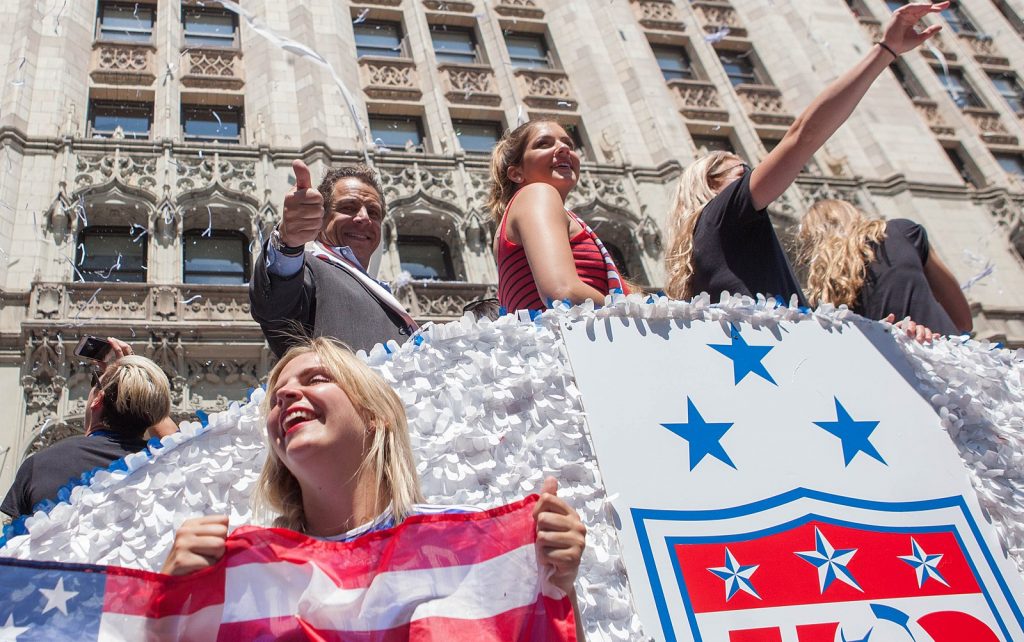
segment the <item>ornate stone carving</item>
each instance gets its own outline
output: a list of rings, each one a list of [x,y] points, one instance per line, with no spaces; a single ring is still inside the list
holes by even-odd
[[[51,416],[39,423],[33,430],[33,438],[26,450],[26,456],[33,454],[69,437],[84,434],[84,423],[80,417],[56,420]]]
[[[740,21],[735,9],[727,2],[703,0],[692,2],[692,6],[700,23],[707,32],[712,33],[717,32],[725,28],[729,28],[729,35],[735,37],[746,37],[746,31]]]
[[[235,321],[249,316],[250,310],[247,289],[243,286],[221,286],[216,290],[205,290],[204,294],[196,296],[190,292],[183,293],[189,297],[184,299],[182,305],[182,319],[189,322],[206,321]]]
[[[742,84],[735,88],[751,120],[758,124],[785,127],[789,126],[795,119],[783,105],[781,93],[778,89],[772,86]]]
[[[469,2],[454,0],[423,0],[424,6],[429,10],[433,11],[459,13],[472,13],[474,9],[473,3]]]
[[[154,50],[150,45],[97,43],[93,47],[90,76],[94,82],[102,84],[133,85],[151,85],[155,79]]]
[[[545,16],[543,10],[539,8],[534,0],[497,0],[493,9],[502,16],[507,16],[534,19],[541,19]]]
[[[73,202],[67,194],[66,185],[62,180],[59,185],[59,190],[57,195],[47,211],[45,220],[45,224],[54,236],[58,243],[62,242],[68,233],[71,227],[71,221],[75,216]]]
[[[569,195],[566,205],[571,208],[596,201],[609,205],[622,208],[630,208],[631,204],[621,178],[615,177],[605,177],[595,176],[589,172],[582,172],[576,187]]]
[[[514,73],[524,102],[530,106],[551,109],[574,110],[576,105],[568,78],[564,72],[558,70],[542,69],[516,69]]]
[[[187,365],[187,376],[186,383],[189,389],[189,400],[193,406],[201,408],[206,411],[220,411],[226,409],[229,403],[241,399],[247,389],[259,386],[260,364],[253,360],[209,359],[211,360],[188,360]]]
[[[403,169],[378,167],[386,199],[389,202],[421,192],[439,200],[454,204],[458,202],[458,196],[455,190],[453,174],[449,171],[424,169],[417,164]]]
[[[496,89],[493,71],[487,65],[443,63],[437,67],[442,74],[442,82],[447,99],[452,103],[494,106],[500,105],[501,98]]]
[[[809,207],[820,200],[833,199],[847,201],[862,210],[869,213],[875,210],[873,204],[865,200],[862,189],[855,185],[846,185],[837,182],[819,181],[800,181],[800,187],[805,207]]]
[[[992,37],[986,34],[982,34],[962,32],[957,35],[961,41],[965,43],[972,52],[975,58],[979,63],[983,64],[999,66],[1009,66],[1010,62],[1007,58],[1001,55],[995,46]]]
[[[487,201],[489,196],[491,184],[489,174],[478,172],[467,172],[468,180],[468,192],[467,197],[469,209],[478,212],[482,212],[485,218],[489,217],[490,213],[487,209]]]
[[[953,137],[955,134],[955,130],[947,124],[939,111],[937,102],[923,98],[916,97],[912,99],[918,112],[936,135],[942,137]]]
[[[44,331],[40,335],[33,334],[29,336],[26,348],[25,370],[21,380],[26,400],[26,409],[28,413],[56,410],[66,379],[63,372],[64,348],[60,339],[51,337],[48,332]]]
[[[239,51],[224,49],[189,48],[184,53],[184,59],[185,73],[181,79],[182,84],[188,87],[193,87],[237,90],[244,86],[244,79],[242,74],[241,55]]]
[[[256,161],[226,158],[215,152],[212,158],[205,156],[194,157],[178,156],[174,161],[178,177],[176,185],[179,190],[186,191],[197,189],[218,181],[228,189],[248,194],[256,193]]]
[[[674,3],[670,0],[630,0],[635,15],[642,26],[651,30],[674,31],[684,31],[685,27],[679,16]]]
[[[121,184],[151,190],[155,188],[157,183],[155,178],[157,157],[129,154],[123,151],[120,146],[116,146],[113,154],[106,152],[77,154],[75,169],[77,173],[74,180],[77,189],[105,183],[113,179],[118,180]]]
[[[677,80],[668,81],[670,88],[675,92],[681,113],[689,120],[724,122],[728,121],[729,115],[721,103],[717,90],[712,82],[692,80]]]
[[[862,28],[873,42],[881,41],[883,35],[882,31],[881,22],[875,19],[862,16],[858,16],[857,18]]]
[[[989,205],[990,214],[994,217],[1000,227],[1006,230],[1008,236],[1015,245],[1019,244],[1024,233],[1024,214],[1021,203],[1016,199],[1003,195],[992,201]]]
[[[962,110],[969,118],[977,131],[987,143],[1001,145],[1017,145],[1018,138],[1009,133],[1001,121],[999,113],[993,110],[982,108],[967,107]]]
[[[171,385],[172,406],[179,407],[183,404],[184,388],[186,382],[184,360],[185,356],[179,333],[169,332],[158,333],[152,333],[150,337],[148,355],[166,374]]]
[[[418,76],[414,62],[410,59],[398,58],[381,58],[365,56],[359,59],[359,69],[362,87],[367,96],[371,98],[391,100],[418,100],[421,95]]]
[[[496,286],[485,284],[474,284],[430,281],[432,282],[414,282],[398,289],[396,295],[415,319],[423,321],[436,321],[461,316],[463,307],[470,302],[476,299],[496,296]]]

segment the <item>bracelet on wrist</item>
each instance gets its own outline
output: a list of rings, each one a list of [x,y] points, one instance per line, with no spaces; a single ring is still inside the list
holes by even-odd
[[[891,54],[894,58],[894,60],[899,58],[899,54],[896,53],[892,48],[887,45],[882,41],[877,41],[875,44],[879,46],[886,51]]]

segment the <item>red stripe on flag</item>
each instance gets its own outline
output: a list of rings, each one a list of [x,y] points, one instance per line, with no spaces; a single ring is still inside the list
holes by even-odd
[[[269,639],[300,642],[311,640],[326,642],[398,642],[435,640],[449,642],[465,641],[500,642],[515,640],[525,642],[548,642],[575,641],[575,624],[569,599],[556,600],[539,595],[537,603],[507,611],[487,619],[463,619],[432,617],[422,618],[405,625],[386,630],[364,631],[344,631],[320,630],[297,618],[291,617],[222,624],[216,638],[223,641]]]
[[[783,642],[780,629],[776,627],[764,628],[738,630],[729,632],[729,642]]]
[[[121,567],[108,567],[103,612],[156,618],[192,614],[204,608],[224,604],[226,567],[222,562],[211,567],[186,576],[172,576]]]
[[[796,626],[797,639],[801,642],[834,642],[839,623],[820,623],[816,624],[800,625]]]

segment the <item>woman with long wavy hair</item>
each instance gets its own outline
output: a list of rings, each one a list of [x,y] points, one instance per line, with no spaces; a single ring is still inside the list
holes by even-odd
[[[940,334],[955,334],[972,331],[972,319],[969,305],[954,276],[931,248],[924,227],[905,219],[882,220],[870,218],[853,205],[844,201],[829,199],[815,203],[801,221],[797,238],[799,263],[807,268],[806,289],[811,306],[826,302],[844,306],[873,320],[891,315],[899,319],[908,317]]]
[[[592,229],[575,214],[565,207],[565,200],[579,180],[580,159],[571,136],[556,121],[534,120],[523,124],[503,136],[491,154],[491,189],[488,204],[492,217],[498,226],[494,247],[498,270],[498,300],[506,310],[544,310],[553,301],[567,301],[575,305],[590,300],[602,304],[607,294],[628,290],[608,251]]]
[[[919,46],[940,30],[939,24],[917,31],[915,27],[924,16],[944,10],[949,2],[908,4],[896,10],[881,39],[857,65],[828,86],[796,119],[777,146],[753,170],[734,154],[717,151],[691,164],[683,173],[670,214],[670,240],[666,260],[666,291],[672,298],[687,299],[704,291],[716,296],[723,291],[748,295],[780,296],[788,302],[795,296],[800,306],[807,303],[768,217],[766,208],[789,188],[810,158],[848,118],[876,78],[899,56]]]

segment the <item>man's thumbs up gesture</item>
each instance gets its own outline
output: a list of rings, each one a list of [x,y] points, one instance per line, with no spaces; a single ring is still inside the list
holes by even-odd
[[[312,188],[309,167],[301,160],[294,160],[292,165],[295,178],[295,185],[285,198],[282,220],[278,228],[282,243],[290,247],[297,247],[316,239],[322,227],[324,215],[324,199],[318,190]]]

